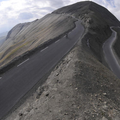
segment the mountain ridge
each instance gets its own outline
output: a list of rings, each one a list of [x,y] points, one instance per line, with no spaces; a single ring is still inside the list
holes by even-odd
[[[33,21],[34,22],[22,23],[21,23],[12,28],[8,33],[6,40],[3,44],[0,49],[1,53],[0,60],[1,58],[1,62],[0,62],[2,66],[4,65],[18,56],[18,53],[20,55],[35,48],[36,46],[52,38],[57,36],[52,32],[52,33],[50,33],[50,30],[52,31],[53,28],[48,25],[52,24],[55,20],[56,21],[56,25],[59,21],[61,25],[62,24],[62,20],[65,19],[71,19],[70,16],[65,18],[65,13],[72,16],[72,15],[76,17],[77,18],[82,20],[82,23],[86,29],[86,33],[88,33],[91,39],[89,41],[90,44],[89,45],[96,56],[99,60],[100,61],[102,62],[102,55],[100,54],[102,50],[102,46],[105,41],[110,35],[111,33],[110,26],[115,26],[119,25],[120,27],[120,24],[116,17],[109,12],[106,8],[102,7],[91,1],[86,1],[84,2],[78,2],[78,3],[61,8],[54,11],[50,14],[47,15],[39,20],[38,19]],[[40,39],[40,34],[44,36],[45,36],[43,32],[45,31],[42,25],[43,23],[45,27],[44,20],[46,23],[50,22],[46,20],[49,19],[51,22],[50,24],[47,24],[46,29],[50,29],[48,32],[48,38],[45,37]],[[55,27],[54,29],[54,32],[59,32],[60,29],[57,29],[57,31],[55,31]],[[3,56],[9,56],[4,58],[5,59],[4,61],[6,62],[3,62]],[[73,26],[70,29],[74,26],[72,22],[71,26]],[[67,26],[68,27],[66,24],[67,32],[68,30]],[[68,24],[70,24],[70,20],[67,21],[69,21]],[[51,18],[49,17],[52,16],[54,17],[52,18]],[[92,36],[93,38],[95,40],[92,40]],[[52,23],[52,19],[53,19],[53,22]],[[59,34],[60,35],[62,33],[59,33]],[[53,37],[52,35],[49,34],[53,34]],[[17,47],[22,46],[19,48]],[[6,59],[10,58],[9,59],[9,60]],[[59,28],[60,26],[57,27]],[[26,46],[28,47],[23,47]],[[20,51],[18,50],[21,49]],[[41,25],[41,29],[40,27]],[[9,43],[9,47],[8,45]],[[21,50],[21,54],[20,52]]]
[[[86,29],[86,32],[91,39],[89,40],[90,46],[92,50],[98,59],[102,62],[102,55],[100,54],[102,50],[102,48],[101,50],[103,44],[108,37],[110,37],[111,33],[110,26],[120,26],[120,23],[116,17],[105,8],[91,1],[87,1],[83,2],[79,2],[72,5],[67,6],[69,7],[64,7],[57,10],[52,13],[61,13],[59,14],[65,13],[72,14],[78,18],[79,18],[83,21],[82,22]],[[117,49],[116,51],[118,51]],[[94,40],[91,40],[92,39]]]
[[[7,38],[3,44],[0,48],[0,62],[1,66],[2,66],[8,63],[16,57],[21,55],[26,52],[28,52],[40,45],[47,41],[51,39],[53,39],[74,28],[74,21],[75,21],[72,17],[57,15],[53,14],[49,14],[39,20],[35,20],[35,21],[29,23],[25,23],[19,24],[9,31]],[[65,24],[66,28],[64,28],[64,23],[67,23]],[[54,25],[53,25],[55,21],[56,26]],[[56,27],[60,28],[56,30]],[[22,28],[20,27],[25,26]],[[62,25],[59,25],[60,24]]]
[[[77,12],[75,10],[77,9],[79,12],[79,9],[83,9],[80,11],[84,11],[86,9],[86,10],[85,12],[88,13],[86,12],[87,10],[89,13],[88,8],[92,11],[99,13],[99,16],[100,14],[103,18],[107,19],[107,16],[104,15],[109,13],[109,15],[108,15],[111,20],[114,20],[118,23],[114,23],[112,24],[111,22],[112,25],[115,24],[113,25],[118,24],[120,25],[120,24],[117,18],[111,13],[109,12],[111,11],[107,11],[109,10],[104,7],[100,5],[98,5],[98,4],[91,1],[85,1],[83,2],[79,2],[72,5],[66,6],[56,10],[51,13],[63,13],[61,12],[70,13],[74,13],[74,11]],[[80,7],[82,7],[85,6],[85,9],[82,8]],[[69,7],[69,10],[66,9]],[[97,6],[98,9],[96,9]],[[80,14],[83,12],[79,13]],[[75,5],[75,9],[74,7]]]
[[[110,37],[112,32],[110,29],[111,26],[120,26],[119,22],[107,9],[102,7],[97,4],[90,1],[84,1],[86,2],[81,2],[68,6],[59,9],[44,17],[41,21],[37,20],[36,26],[32,26],[32,31],[27,30],[22,33],[32,33],[25,36],[28,42],[30,37],[38,37],[37,34],[30,36],[37,31],[33,31],[34,29],[41,30],[41,25],[40,27],[39,24],[45,23],[42,27],[42,35],[44,35],[42,42],[44,42],[52,36],[54,35],[53,32],[55,32],[55,35],[52,40],[59,35],[64,34],[60,37],[69,37],[68,33],[75,28],[75,24],[76,19],[80,19],[83,26],[84,26],[85,30],[82,38],[79,38],[78,42],[68,53],[46,76],[41,79],[45,81],[42,85],[37,84],[37,85],[33,87],[34,91],[30,90],[26,95],[9,113],[5,118],[5,120],[34,120],[38,119],[47,120],[105,120],[120,120],[120,79],[118,79],[108,67],[105,61],[102,47],[105,41]],[[16,46],[20,44],[25,42],[22,38],[22,34],[16,34],[14,41],[21,41],[20,43],[15,44]],[[52,35],[45,39],[45,35],[49,35],[49,32]],[[119,54],[119,49],[118,47],[114,50],[118,49],[117,53]],[[12,49],[15,47],[8,46]],[[116,32],[120,32],[116,28]],[[19,36],[19,40],[15,39]],[[10,44],[14,45],[14,44],[14,42]],[[118,42],[117,38],[116,45]],[[1,55],[6,55],[5,53]],[[40,29],[37,29],[38,26]],[[5,50],[7,51],[9,48]],[[18,52],[22,49],[22,47]],[[32,47],[35,48],[36,46]]]

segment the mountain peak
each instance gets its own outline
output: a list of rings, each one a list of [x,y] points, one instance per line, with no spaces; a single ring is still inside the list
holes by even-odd
[[[91,16],[91,13],[96,15],[93,15],[99,18],[101,17],[104,21],[107,21],[109,25],[114,25],[114,26],[119,24],[120,26],[120,24],[117,18],[104,7],[100,5],[97,4],[97,3],[90,1],[82,1],[84,2],[79,2],[72,5],[66,6],[54,11],[53,13],[60,14],[64,13],[76,15],[74,16],[79,17],[86,15],[84,14],[90,14]]]

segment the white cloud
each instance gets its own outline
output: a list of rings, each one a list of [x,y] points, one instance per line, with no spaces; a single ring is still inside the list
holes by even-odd
[[[120,11],[120,4],[119,0],[91,0],[107,8],[112,14],[116,16],[116,18],[120,20],[120,13],[119,15]]]
[[[8,1],[4,1],[0,2],[0,20],[3,22],[0,22],[0,33],[6,31],[7,31],[13,27],[15,25],[22,22],[28,22],[38,18],[40,18],[46,14],[50,12],[52,12],[52,7],[50,10],[50,5],[49,0],[18,0],[20,1],[16,0],[6,0]],[[44,9],[44,8],[48,8],[49,9]]]
[[[1,19],[0,26],[0,32],[3,32],[8,30],[18,23],[31,21],[35,19],[38,19],[42,17],[46,14],[51,12],[56,9],[64,6],[67,5],[82,1],[86,1],[84,0],[6,0],[1,2],[0,3],[0,21]],[[120,7],[119,9],[120,4],[119,0],[91,0],[107,8],[108,9],[120,20]]]

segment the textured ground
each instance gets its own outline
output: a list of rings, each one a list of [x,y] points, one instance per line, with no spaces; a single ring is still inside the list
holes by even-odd
[[[46,82],[36,90],[37,91],[31,95],[14,113],[9,116],[6,120],[119,120],[120,116],[120,91],[120,80],[115,77],[111,71],[110,71],[100,63],[91,55],[87,52],[79,45],[72,50],[55,68],[48,78]]]

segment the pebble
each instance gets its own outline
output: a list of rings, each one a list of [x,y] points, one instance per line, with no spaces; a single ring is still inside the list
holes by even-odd
[[[23,113],[19,113],[19,116],[23,116]]]
[[[60,75],[58,74],[60,73],[56,73],[56,76]]]
[[[107,104],[107,102],[104,102],[104,104]]]
[[[47,92],[46,97],[49,96],[49,92],[48,94]]]
[[[95,98],[96,97],[99,95],[95,94]]]
[[[66,115],[68,115],[68,113],[63,114]]]
[[[105,93],[103,93],[103,95],[108,95]]]
[[[101,101],[103,99],[99,98],[97,98]]]

